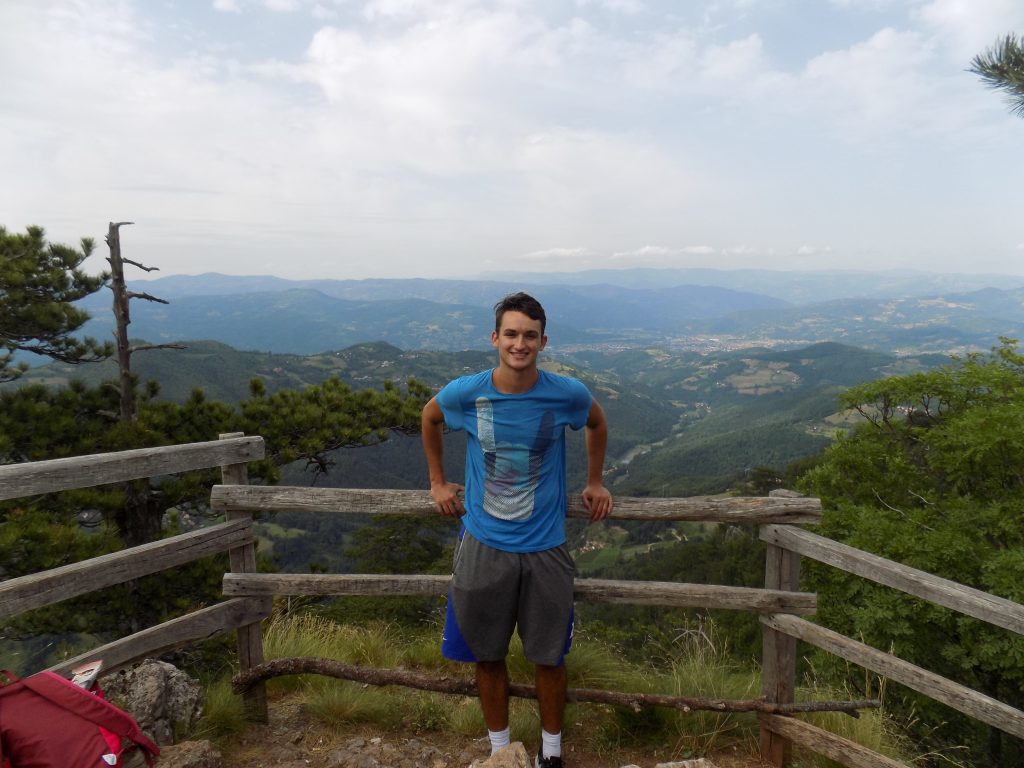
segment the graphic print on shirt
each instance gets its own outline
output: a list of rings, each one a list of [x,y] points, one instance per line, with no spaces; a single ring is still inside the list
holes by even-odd
[[[533,513],[536,492],[539,484],[543,456],[552,445],[555,419],[551,411],[543,412],[530,444],[505,440],[496,435],[493,403],[484,396],[476,399],[477,437],[484,456],[485,474],[484,480],[483,507],[489,515],[503,520],[516,521],[528,519]],[[516,426],[522,428],[530,426],[521,424]]]

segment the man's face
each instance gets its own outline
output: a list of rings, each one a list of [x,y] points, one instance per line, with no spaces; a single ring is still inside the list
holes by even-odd
[[[492,333],[492,345],[498,350],[500,364],[513,370],[520,371],[536,367],[538,354],[545,347],[547,339],[541,332],[541,321],[529,318],[526,314],[515,311],[506,311],[502,316],[500,329]]]

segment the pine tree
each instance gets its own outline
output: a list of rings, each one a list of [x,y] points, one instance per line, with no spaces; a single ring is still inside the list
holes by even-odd
[[[99,360],[111,355],[113,351],[111,344],[102,344],[91,338],[79,339],[72,335],[89,320],[88,314],[72,304],[100,289],[109,275],[88,276],[78,268],[93,251],[93,241],[82,238],[80,249],[47,242],[43,228],[31,225],[24,234],[10,233],[0,225],[0,381],[9,381],[19,377],[28,366],[12,362],[17,351],[30,352],[71,364]]]
[[[990,87],[1005,91],[1009,96],[1009,103],[1011,111],[1020,117],[1024,117],[1024,38],[1018,39],[1014,34],[1008,34],[986,52],[975,57],[970,70],[983,78]]]

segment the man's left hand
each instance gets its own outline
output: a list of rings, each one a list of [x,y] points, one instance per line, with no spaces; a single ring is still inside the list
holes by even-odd
[[[582,494],[582,501],[584,508],[588,511],[590,522],[598,522],[607,518],[611,512],[613,507],[612,494],[600,483],[587,485]]]

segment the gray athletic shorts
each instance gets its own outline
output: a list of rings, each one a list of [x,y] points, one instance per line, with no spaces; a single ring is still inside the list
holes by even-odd
[[[573,622],[573,586],[575,567],[566,545],[539,552],[515,553],[494,549],[478,541],[467,531],[457,546],[441,651],[446,658],[460,661],[496,661],[506,658],[512,631],[516,628],[523,642],[525,658],[536,664],[559,666],[571,646]]]

